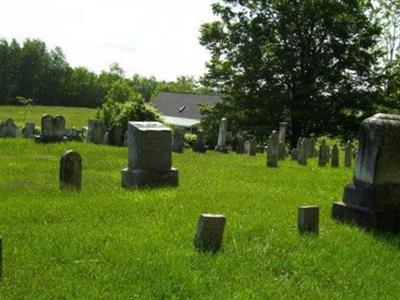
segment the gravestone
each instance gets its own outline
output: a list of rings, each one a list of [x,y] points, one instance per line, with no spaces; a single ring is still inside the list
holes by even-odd
[[[275,168],[278,167],[279,153],[279,137],[278,133],[274,130],[270,136],[269,138],[267,154],[267,167],[271,168]]]
[[[327,145],[326,146],[326,141],[324,138],[321,142],[321,144],[319,150],[318,160],[318,164],[320,167],[324,167],[328,164],[329,160],[329,149]]]
[[[377,114],[362,121],[359,138],[359,150],[357,158],[353,182],[347,185],[344,191],[343,202],[333,203],[332,214],[333,218],[346,222],[354,223],[366,229],[371,229],[398,232],[400,231],[400,140],[400,115]]]
[[[284,160],[286,158],[287,154],[286,148],[286,144],[285,144],[281,142],[279,144],[279,158],[280,160]]]
[[[192,147],[192,149],[194,152],[205,153],[206,151],[206,149],[204,139],[204,133],[202,130],[198,130],[197,134],[196,135],[196,140]]]
[[[184,130],[179,128],[175,128],[173,132],[172,147],[172,151],[178,153],[183,153],[184,151]]]
[[[279,143],[286,144],[286,135],[288,123],[286,122],[280,122],[279,125]]]
[[[315,135],[311,135],[310,140],[309,158],[310,158],[318,156],[318,151],[316,149],[316,140],[314,136]]]
[[[301,206],[298,210],[298,229],[301,234],[310,233],[318,234],[319,232],[319,207],[317,206]]]
[[[30,122],[26,122],[24,127],[23,130],[23,136],[26,138],[33,138],[35,133],[35,123]]]
[[[251,145],[251,141],[250,140],[246,140],[244,143],[244,152],[245,154],[249,154],[250,152]]]
[[[196,249],[202,251],[208,251],[217,252],[221,248],[226,221],[226,217],[222,215],[205,214],[201,214],[199,219],[197,225],[196,231],[194,239],[194,244]]]
[[[178,186],[178,170],[171,167],[172,161],[171,129],[158,122],[128,122],[128,167],[121,171],[121,183],[123,187],[129,188],[149,186],[169,185],[174,186]]]
[[[65,126],[66,122],[64,117],[60,115],[57,115],[54,119],[53,121],[54,125],[54,135],[57,140],[61,140],[65,138],[67,134],[67,132]]]
[[[227,120],[225,117],[221,119],[219,130],[218,141],[217,145],[215,148],[216,151],[224,153],[228,153],[228,149],[226,144],[227,140]]]
[[[94,119],[89,119],[88,122],[88,129],[86,142],[89,143],[99,144],[103,144],[104,138],[104,136],[106,132],[106,127],[102,121]]]
[[[67,130],[67,137],[69,141],[82,141],[82,139],[81,134],[79,130],[75,128],[71,128]]]
[[[81,190],[82,178],[82,161],[81,157],[79,153],[72,150],[69,150],[64,153],[61,158],[60,163],[60,172],[59,176],[60,182],[60,189],[70,189]]]
[[[306,138],[302,138],[300,141],[300,143],[298,151],[298,159],[297,159],[299,164],[303,166],[307,166],[307,161],[308,155],[307,157],[308,150],[307,152],[308,143]]]
[[[241,135],[237,135],[237,139],[236,152],[238,154],[244,154],[245,152],[245,141],[243,136]]]
[[[256,156],[257,152],[257,142],[255,138],[254,138],[250,141],[250,145],[249,154],[251,156]]]
[[[102,144],[107,145],[109,145],[109,133],[108,131],[106,132],[105,133],[102,140]]]
[[[344,163],[345,167],[350,167],[352,166],[353,152],[353,146],[351,142],[349,141],[348,141],[345,148],[345,159]]]
[[[293,160],[297,160],[298,158],[298,150],[297,148],[293,148],[294,149],[291,149],[290,153],[292,161]]]
[[[122,146],[123,144],[123,132],[121,128],[117,126],[113,125],[108,131],[108,145],[117,146]]]
[[[339,149],[337,145],[338,144],[335,144],[332,149],[331,158],[331,167],[339,167]]]
[[[1,122],[0,125],[0,137],[16,137],[17,135],[17,128],[13,120],[14,119],[8,119],[6,120]]]
[[[39,136],[35,136],[35,141],[48,143],[52,142],[67,141],[67,132],[65,128],[65,117],[58,115],[54,118],[50,115],[45,114],[41,119],[41,132]]]
[[[125,131],[123,139],[123,146],[125,146],[125,148],[128,144],[128,131]]]

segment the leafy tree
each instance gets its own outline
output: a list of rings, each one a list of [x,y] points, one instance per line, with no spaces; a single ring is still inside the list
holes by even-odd
[[[253,131],[258,135],[265,136],[275,129],[279,120],[289,120],[291,124],[291,144],[294,145],[298,137],[314,133],[320,134],[351,135],[356,133],[359,120],[372,112],[375,99],[374,86],[371,80],[374,76],[373,66],[379,53],[376,48],[380,28],[367,17],[367,13],[370,8],[368,1],[354,0],[303,0],[299,1],[287,0],[224,0],[213,5],[213,12],[219,17],[218,21],[204,24],[201,28],[200,42],[211,52],[212,57],[207,66],[209,70],[202,80],[205,84],[216,88],[226,95],[224,108],[244,130]]]

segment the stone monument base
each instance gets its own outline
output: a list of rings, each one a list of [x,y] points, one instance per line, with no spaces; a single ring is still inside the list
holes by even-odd
[[[400,209],[384,210],[375,210],[359,206],[346,204],[342,202],[338,202],[333,204],[332,211],[332,217],[335,219],[345,223],[351,223],[367,230],[388,231],[396,233],[400,232]]]
[[[215,149],[215,151],[223,153],[228,153],[229,151],[228,152],[228,147],[224,146],[216,146]]]
[[[127,168],[121,169],[121,183],[122,187],[127,188],[133,188],[137,187],[139,188],[149,186],[178,186],[179,182],[178,177],[178,170],[174,168],[167,170],[154,171],[144,170],[130,170]]]
[[[49,143],[64,142],[68,141],[68,138],[66,136],[60,137],[43,136],[39,135],[35,135],[34,138],[35,142],[45,143]]]

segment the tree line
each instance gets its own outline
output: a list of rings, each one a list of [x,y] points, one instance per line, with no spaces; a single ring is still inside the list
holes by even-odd
[[[97,74],[84,67],[71,67],[60,47],[49,49],[44,42],[38,39],[27,39],[21,44],[14,39],[10,41],[0,38],[0,104],[20,104],[19,99],[32,99],[34,105],[50,105],[97,108],[106,102],[107,95],[112,87],[127,86],[140,95],[147,102],[160,91],[201,93],[213,91],[200,85],[193,77],[181,76],[174,81],[160,81],[153,77],[147,77],[136,74],[130,78],[126,78],[124,70],[116,63],[111,64],[109,69]],[[118,99],[122,102],[128,99]]]
[[[400,58],[398,54],[400,27],[400,2],[396,0],[375,1],[359,0],[223,0],[211,6],[218,20],[201,25],[200,43],[208,49],[212,55],[202,82],[219,90],[225,97],[224,103],[213,108],[204,106],[205,125],[213,122],[223,116],[227,117],[233,130],[243,130],[266,139],[280,121],[289,121],[291,130],[290,134],[292,147],[299,137],[311,134],[339,136],[345,139],[355,137],[361,120],[377,112],[400,112]]]

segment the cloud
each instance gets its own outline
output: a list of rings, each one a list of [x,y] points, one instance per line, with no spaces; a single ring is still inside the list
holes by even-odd
[[[198,42],[200,24],[214,19],[211,10],[211,4],[215,0],[87,0],[83,1],[77,0],[2,0],[0,12],[0,24],[2,38],[17,38],[20,42],[26,38],[41,38],[49,47],[60,46],[73,66],[82,65],[97,72],[107,68],[113,62],[118,62],[125,70],[128,76],[137,73],[147,76],[153,75],[160,79],[172,80],[181,75],[201,76],[205,70],[205,63],[209,57],[208,52]]]

